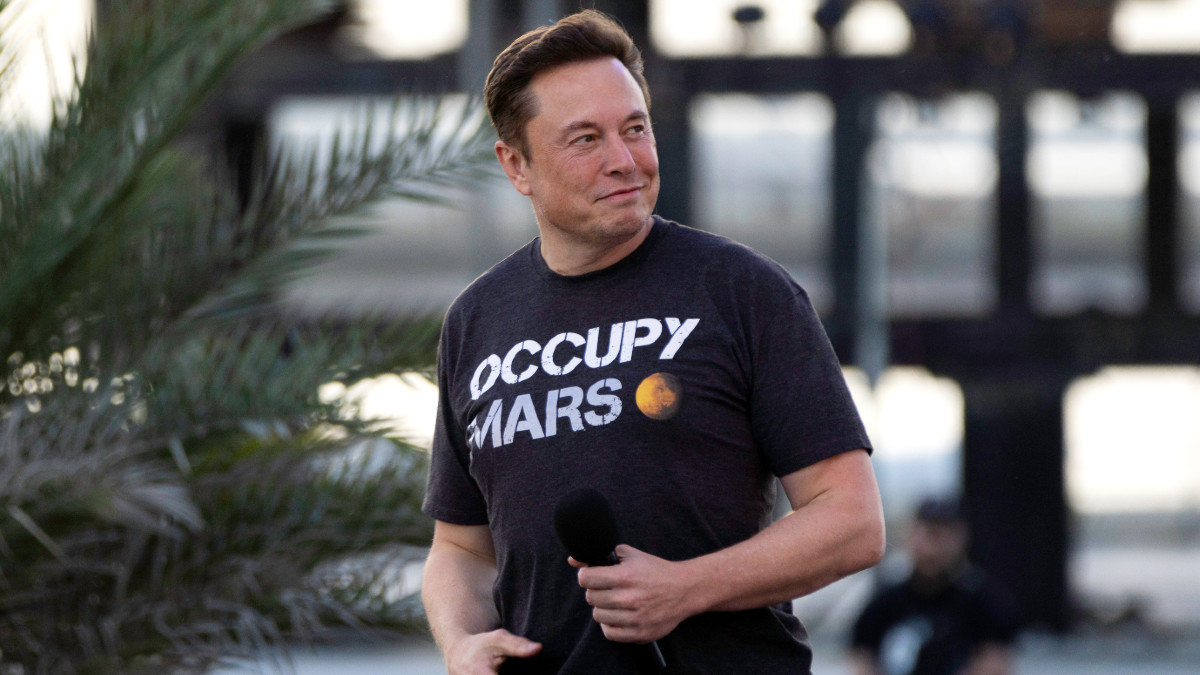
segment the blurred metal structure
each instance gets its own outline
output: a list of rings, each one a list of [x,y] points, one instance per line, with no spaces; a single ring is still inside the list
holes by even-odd
[[[1178,102],[1188,90],[1200,87],[1200,55],[1131,55],[1114,52],[1106,35],[1115,0],[903,0],[916,34],[913,50],[899,57],[844,58],[833,52],[817,57],[718,57],[674,59],[655,53],[649,34],[650,0],[597,0],[585,3],[619,18],[644,50],[651,87],[663,180],[658,212],[678,221],[690,222],[691,190],[689,102],[699,94],[822,92],[834,102],[833,241],[830,265],[834,282],[834,310],[824,319],[839,356],[849,365],[870,362],[870,350],[885,349],[891,363],[920,365],[959,382],[965,395],[964,488],[973,507],[974,557],[1014,589],[1032,623],[1060,631],[1070,625],[1071,609],[1066,572],[1070,527],[1064,488],[1063,394],[1070,381],[1110,364],[1196,364],[1200,340],[1200,318],[1180,308],[1181,269],[1176,252],[1179,239]],[[984,91],[998,102],[997,301],[988,316],[969,318],[889,319],[873,307],[863,281],[870,242],[863,237],[862,180],[874,128],[868,121],[876,101],[890,91],[930,98],[961,90]],[[1150,299],[1136,316],[1114,316],[1093,311],[1053,317],[1036,314],[1030,301],[1034,246],[1026,158],[1030,140],[1025,104],[1034,91],[1060,89],[1086,98],[1112,89],[1138,93],[1148,106],[1146,149],[1149,168],[1145,217],[1144,268]],[[210,134],[219,139],[233,166],[246,173],[264,132],[263,120],[274,100],[297,94],[393,94],[398,91],[477,91],[497,49],[523,31],[579,6],[564,0],[470,0],[470,36],[460,52],[418,61],[350,60],[339,54],[335,37],[344,13],[281,38],[246,63],[212,108]],[[822,5],[824,31],[830,34],[849,3],[829,0]]]

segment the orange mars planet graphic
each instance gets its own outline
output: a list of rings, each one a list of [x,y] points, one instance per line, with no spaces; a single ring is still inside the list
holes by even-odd
[[[635,397],[637,406],[646,416],[656,420],[667,420],[675,416],[680,410],[683,400],[683,391],[682,386],[678,378],[669,373],[659,372],[646,377],[638,386]]]

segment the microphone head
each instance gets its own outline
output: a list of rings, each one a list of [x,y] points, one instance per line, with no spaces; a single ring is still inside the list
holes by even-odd
[[[581,488],[566,495],[557,505],[554,511],[554,528],[560,540],[570,555],[577,560],[590,565],[607,565],[612,563],[610,557],[619,540],[614,513],[607,499],[599,492],[590,488]]]

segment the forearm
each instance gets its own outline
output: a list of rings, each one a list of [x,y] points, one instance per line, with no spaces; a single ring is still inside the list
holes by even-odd
[[[436,641],[443,652],[450,651],[455,643],[463,638],[493,630],[499,626],[499,617],[492,598],[491,590],[496,574],[495,562],[450,543],[435,542],[425,563],[422,584],[422,597],[431,630]]]
[[[879,505],[872,492],[856,498],[848,491],[841,496],[823,495],[786,516],[745,542],[683,563],[683,578],[691,580],[695,614],[701,611],[733,611],[770,605],[803,596],[844,577],[877,564],[883,553],[883,524]]]
[[[885,552],[882,507],[868,453],[860,449],[834,456],[780,478],[794,510],[753,537],[730,547],[677,564],[669,576],[676,580],[675,597],[679,599],[681,612],[687,616],[707,611],[739,611],[789,601],[877,563]]]

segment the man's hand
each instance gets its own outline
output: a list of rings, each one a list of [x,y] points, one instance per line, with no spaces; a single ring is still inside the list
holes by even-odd
[[[622,543],[615,550],[620,564],[609,566],[588,566],[572,558],[567,559],[573,567],[579,568],[578,577],[579,585],[586,590],[586,600],[593,608],[593,618],[600,624],[606,638],[616,642],[648,643],[666,635],[691,614],[682,602],[687,596],[687,581],[680,573],[679,565],[646,553]]]
[[[422,595],[430,627],[442,653],[449,675],[495,675],[501,665],[509,658],[529,658],[543,649],[541,644],[498,628],[501,622],[492,597],[492,587],[496,578],[495,553],[490,531],[486,525],[464,526],[436,521],[432,545],[425,565],[422,586]]]
[[[517,636],[504,629],[498,629],[488,632],[469,636],[460,640],[445,655],[448,675],[495,675],[502,664],[509,658],[528,658],[541,651],[542,645],[529,639]]]

